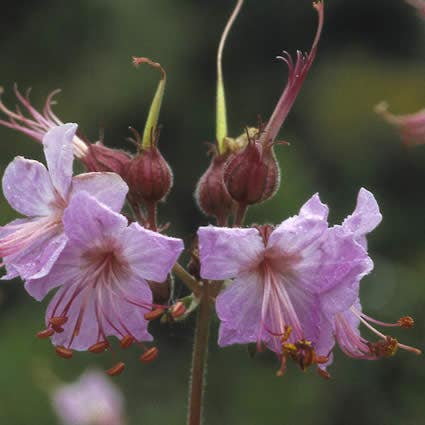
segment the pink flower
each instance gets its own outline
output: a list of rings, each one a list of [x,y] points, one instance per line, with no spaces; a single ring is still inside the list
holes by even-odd
[[[359,285],[354,285],[351,297],[353,301],[349,307],[343,311],[325,302],[322,308],[325,316],[323,320],[325,329],[331,328],[337,342],[342,351],[347,355],[354,358],[371,360],[393,355],[399,347],[400,348],[419,354],[419,350],[399,343],[396,339],[380,332],[370,324],[374,323],[386,327],[413,327],[413,319],[407,316],[400,319],[395,323],[387,323],[379,321],[363,313],[359,297]],[[365,190],[360,190],[356,207],[353,213],[344,220],[341,229],[345,234],[353,236],[357,243],[366,249],[367,247],[366,235],[379,225],[382,218],[377,202],[371,193]],[[361,323],[379,337],[378,342],[371,342],[360,335],[359,327]],[[321,299],[326,300],[325,294],[328,289],[324,288]]]
[[[406,2],[416,8],[419,14],[422,18],[425,18],[425,0],[405,0]]]
[[[18,212],[28,217],[16,220],[0,228],[0,256],[9,273],[2,279],[9,279],[19,275],[24,279],[44,277],[48,272],[66,244],[67,238],[63,232],[62,215],[71,199],[81,191],[86,191],[118,212],[123,204],[128,188],[122,179],[114,173],[87,173],[72,178],[73,156],[73,141],[77,127],[77,124],[65,124],[51,129],[44,135],[43,143],[48,169],[41,163],[21,157],[15,158],[5,171],[3,178],[3,192],[10,205]]]
[[[113,335],[121,340],[124,349],[134,341],[151,341],[152,337],[147,330],[148,321],[143,316],[152,310],[152,293],[147,281],[164,282],[183,249],[182,240],[164,236],[146,229],[135,222],[128,226],[125,217],[109,209],[87,193],[81,192],[73,197],[63,216],[64,229],[69,241],[48,275],[39,279],[29,280],[26,284],[27,291],[38,300],[43,299],[49,291],[56,287],[61,286],[51,301],[46,312],[47,329],[38,336],[50,336],[57,349],[58,354],[64,357],[72,357],[72,349],[98,352],[110,348],[107,337]]]
[[[25,97],[21,94],[15,85],[14,89],[16,97],[24,108],[28,113],[29,117],[25,116],[17,105],[16,109],[16,113],[7,108],[0,99],[0,111],[7,116],[8,120],[0,120],[0,125],[16,130],[30,137],[39,142],[43,141],[44,137],[49,130],[64,123],[52,112],[51,105],[54,103],[53,98],[60,90],[54,90],[47,98],[42,113],[39,112],[31,105],[29,96],[30,90],[27,91]],[[74,134],[73,139],[74,153],[77,158],[82,158],[87,154],[88,146],[81,138]],[[3,88],[0,86],[0,96],[3,92]]]
[[[123,425],[124,421],[123,406],[124,402],[122,394],[117,387],[110,382],[102,373],[95,371],[87,371],[75,382],[71,384],[62,385],[56,389],[52,395],[52,402],[56,412],[61,421],[65,425]]]
[[[282,358],[281,374],[285,371],[286,357],[294,359],[303,368],[315,363],[319,364],[327,362],[333,345],[332,330],[328,327],[326,335],[322,326],[323,308],[330,312],[345,311],[353,304],[359,280],[372,269],[372,263],[364,248],[354,240],[352,233],[344,232],[339,226],[328,228],[327,219],[328,209],[315,194],[301,209],[299,215],[289,218],[274,229],[270,226],[246,229],[234,228],[201,227],[198,231],[201,267],[201,276],[206,279],[218,280],[233,279],[217,297],[216,308],[220,319],[219,346],[257,342],[259,349],[263,343]]]
[[[413,114],[399,115],[391,114],[388,110],[388,106],[384,101],[375,107],[375,111],[385,119],[390,124],[398,128],[403,143],[407,146],[412,146],[425,144],[425,108]]]

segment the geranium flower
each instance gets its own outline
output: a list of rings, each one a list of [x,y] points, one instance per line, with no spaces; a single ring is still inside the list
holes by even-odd
[[[73,156],[73,141],[77,127],[77,124],[65,124],[53,128],[47,132],[43,140],[43,145],[48,169],[40,162],[19,157],[15,158],[5,171],[2,182],[4,195],[12,207],[26,218],[16,220],[0,228],[0,254],[8,273],[3,279],[9,279],[20,275],[23,279],[43,277],[47,274],[66,244],[67,238],[63,232],[62,215],[71,199],[82,190],[88,192],[115,210],[120,211],[128,189],[123,180],[114,173],[87,173],[72,178]]]
[[[348,309],[353,303],[352,293],[356,290],[359,280],[372,269],[372,263],[364,248],[354,240],[352,233],[345,232],[339,227],[329,228],[327,223],[328,209],[315,194],[301,209],[299,215],[289,218],[274,229],[270,225],[247,229],[233,228],[202,227],[198,230],[201,267],[201,276],[206,279],[218,280],[233,279],[217,297],[216,308],[220,319],[219,346],[256,342],[260,350],[263,343],[282,358],[282,366],[278,374],[284,373],[287,356],[293,359],[303,368],[315,363],[320,364],[327,362],[333,345],[332,331],[329,327],[326,336],[321,326],[323,307],[334,313]]]
[[[143,228],[137,223],[128,224],[126,218],[103,205],[87,193],[81,192],[73,197],[63,216],[64,229],[69,241],[48,275],[40,279],[30,280],[26,283],[26,290],[38,300],[43,299],[48,292],[56,287],[61,286],[49,304],[46,314],[47,329],[38,334],[43,337],[50,336],[58,354],[64,357],[72,357],[72,349],[99,352],[110,347],[107,337],[114,335],[120,339],[122,347],[125,348],[135,341],[151,341],[152,337],[147,330],[148,321],[143,317],[152,310],[152,293],[147,281],[164,282],[183,249],[182,241]],[[120,363],[116,366],[121,370],[124,364]],[[116,370],[112,369],[110,373],[115,375]]]
[[[373,327],[372,323],[386,327],[401,327],[405,328],[413,326],[413,320],[410,316],[403,317],[394,323],[388,323],[377,320],[363,313],[359,296],[359,285],[355,285],[352,291],[347,293],[347,300],[351,305],[344,311],[340,311],[340,306],[334,306],[324,303],[322,310],[325,316],[323,320],[324,328],[331,328],[338,344],[342,351],[347,355],[354,358],[372,360],[393,355],[399,348],[419,354],[419,350],[399,343],[396,339],[389,335],[385,335]],[[359,193],[356,207],[352,215],[348,216],[341,226],[336,226],[346,234],[353,236],[357,243],[366,249],[367,245],[366,235],[379,225],[382,219],[378,204],[371,193],[363,189]],[[361,323],[380,338],[377,342],[371,342],[361,336],[359,329]],[[323,287],[323,295],[326,295],[327,288]],[[323,301],[327,298],[322,296]]]
[[[52,400],[53,406],[59,418],[64,425],[124,425],[124,420],[123,406],[124,402],[123,397],[119,389],[108,380],[103,373],[95,371],[87,371],[74,383],[62,385],[55,389],[52,395]]]
[[[390,124],[397,128],[404,145],[409,146],[413,146],[425,144],[425,109],[420,110],[415,113],[402,115],[395,115],[389,112],[387,103],[383,102],[375,106],[375,112],[381,116]]]

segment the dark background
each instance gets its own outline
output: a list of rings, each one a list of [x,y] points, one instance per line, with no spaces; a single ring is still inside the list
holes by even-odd
[[[250,210],[247,222],[279,222],[298,211],[303,202],[317,191],[331,208],[331,221],[337,223],[353,209],[358,189],[363,186],[374,192],[385,219],[369,239],[376,270],[362,284],[362,301],[366,313],[390,322],[407,313],[416,317],[416,328],[393,333],[406,343],[425,347],[425,231],[424,220],[425,146],[404,150],[395,131],[374,114],[373,105],[387,99],[394,112],[412,112],[425,106],[425,24],[403,0],[328,0],[326,6],[325,26],[317,58],[280,136],[292,144],[276,148],[282,169],[283,185],[273,200]],[[5,89],[4,101],[10,106],[15,103],[11,85],[16,81],[22,89],[33,87],[32,101],[39,107],[50,90],[62,88],[55,111],[65,121],[74,121],[94,141],[103,128],[107,145],[132,149],[125,140],[129,124],[141,130],[158,80],[157,71],[144,67],[137,70],[131,65],[131,55],[147,56],[162,63],[169,75],[160,121],[163,125],[160,147],[174,169],[175,187],[159,214],[163,221],[172,221],[171,233],[189,241],[198,225],[209,222],[199,213],[192,196],[196,181],[208,164],[205,142],[214,140],[215,55],[220,35],[234,2],[227,0],[113,0],[29,1],[3,2],[0,18],[0,83]],[[337,353],[330,381],[324,381],[312,371],[303,374],[292,364],[283,380],[275,377],[276,359],[267,353],[251,360],[245,347],[217,348],[215,323],[210,349],[205,415],[207,424],[260,425],[296,424],[301,425],[420,425],[424,423],[425,364],[423,358],[400,351],[394,358],[377,362],[355,361]],[[317,18],[309,0],[248,0],[231,34],[224,55],[224,72],[227,92],[230,133],[238,136],[246,125],[255,124],[258,112],[268,118],[285,84],[287,72],[284,65],[273,58],[284,50],[308,50],[315,32]],[[48,392],[55,380],[72,381],[88,366],[109,367],[113,361],[107,354],[98,357],[82,352],[69,362],[57,357],[49,342],[36,340],[35,333],[42,328],[46,301],[41,304],[29,298],[18,280],[0,285],[0,423],[10,425],[45,425],[58,423],[49,403]],[[128,424],[181,424],[185,421],[193,320],[181,325],[153,327],[161,353],[155,364],[140,366],[136,347],[124,354],[128,370],[115,380],[126,396]],[[0,128],[1,170],[17,155],[44,160],[40,146],[12,130]],[[16,216],[3,199],[0,205],[1,225]],[[364,328],[365,336],[374,339]]]

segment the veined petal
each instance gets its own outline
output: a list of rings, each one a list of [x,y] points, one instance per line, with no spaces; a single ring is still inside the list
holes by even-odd
[[[110,172],[94,172],[90,173],[86,173],[75,176],[72,180],[72,187],[70,196],[71,200],[78,192],[84,191],[88,193],[102,203],[103,203],[114,211],[118,212],[122,209],[128,189],[128,187],[122,178],[117,174]]]
[[[40,162],[26,159],[22,157],[17,157],[8,165],[5,171],[2,182],[3,193],[11,206],[18,212],[27,216],[46,216],[52,213],[52,205],[55,200],[55,196],[54,189],[51,183],[48,171]]]
[[[206,227],[200,227],[198,231],[201,266],[201,276],[204,278],[218,280],[232,278],[243,272],[249,271],[256,267],[261,260],[265,250],[264,243],[257,229],[223,228],[211,226]]]
[[[218,345],[225,346],[235,344],[244,344],[257,342],[258,337],[261,324],[261,308],[263,296],[263,284],[261,280],[261,276],[257,273],[243,273],[234,280],[228,287],[221,291],[216,300],[216,311],[221,322],[219,332]]]
[[[44,151],[51,179],[53,185],[64,200],[68,198],[73,172],[73,140],[78,126],[76,124],[68,123],[50,129],[44,136],[43,141]]]
[[[103,243],[109,236],[112,240],[116,234],[122,232],[127,225],[127,219],[123,216],[113,211],[100,203],[86,192],[80,192],[74,195],[69,205],[65,210],[63,218],[63,222],[65,233],[72,242],[73,246],[77,246],[83,249],[96,247],[99,243]]]
[[[320,295],[322,308],[324,312],[328,317],[336,313],[348,309],[358,298],[360,280],[373,269],[373,263],[363,248],[353,240],[352,236],[343,231],[340,227],[335,227],[328,230],[328,237],[321,248],[323,252],[323,262],[319,271],[316,271],[320,285]],[[309,273],[308,268],[303,271]]]
[[[141,278],[158,282],[163,282],[172,268],[184,248],[182,240],[176,238],[168,237],[152,231],[145,229],[135,222],[123,231],[120,237],[123,248],[123,254],[135,274]]]
[[[34,277],[41,277],[47,274],[66,245],[67,238],[63,233],[61,223],[47,218],[40,218],[42,219],[21,220],[19,225],[13,222],[2,229],[15,227],[15,232],[9,234],[4,238],[0,240],[0,252],[4,252],[3,257],[3,261],[7,267],[12,266],[13,270],[19,273],[22,279],[28,279]],[[13,272],[11,277],[15,277]],[[4,279],[9,277],[2,276]]]
[[[77,281],[81,273],[80,264],[79,264],[81,252],[68,244],[62,252],[48,274],[42,277],[29,279],[25,284],[25,288],[29,294],[39,301],[40,301],[47,295],[49,291],[59,286]]]
[[[373,194],[364,188],[361,188],[358,195],[356,208],[355,208],[354,212],[345,219],[342,225],[345,231],[351,233],[362,246],[366,248],[367,244],[366,235],[372,231],[378,226],[382,219],[378,204]]]

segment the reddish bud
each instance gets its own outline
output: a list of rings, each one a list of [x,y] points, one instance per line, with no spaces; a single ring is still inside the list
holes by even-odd
[[[196,188],[195,197],[199,207],[205,215],[216,217],[218,224],[225,225],[227,221],[227,217],[231,214],[234,206],[234,203],[227,190],[223,179],[225,163],[228,157],[223,155],[214,155],[214,156],[209,167],[201,177]]]
[[[120,362],[118,363],[106,371],[107,374],[111,376],[116,376],[121,374],[125,368],[125,364],[122,362]]]
[[[279,186],[280,180],[280,175],[279,168],[274,153],[272,145],[263,145],[251,139],[244,150],[229,159],[224,170],[224,182],[231,197],[241,205],[249,205],[259,203],[271,198],[276,192]]]
[[[140,356],[140,358],[139,358],[142,363],[149,363],[156,359],[159,353],[159,351],[157,347],[151,347]]]
[[[93,144],[88,144],[88,150],[84,157],[80,158],[89,172],[114,172],[123,177],[126,171],[131,159],[130,155],[123,151],[109,148],[105,146],[100,142]]]
[[[152,146],[144,150],[130,161],[125,178],[124,178],[129,187],[129,196],[131,201],[139,204],[143,203],[148,204],[154,204],[164,199],[170,190],[172,185],[173,178],[171,169],[155,145]]]

